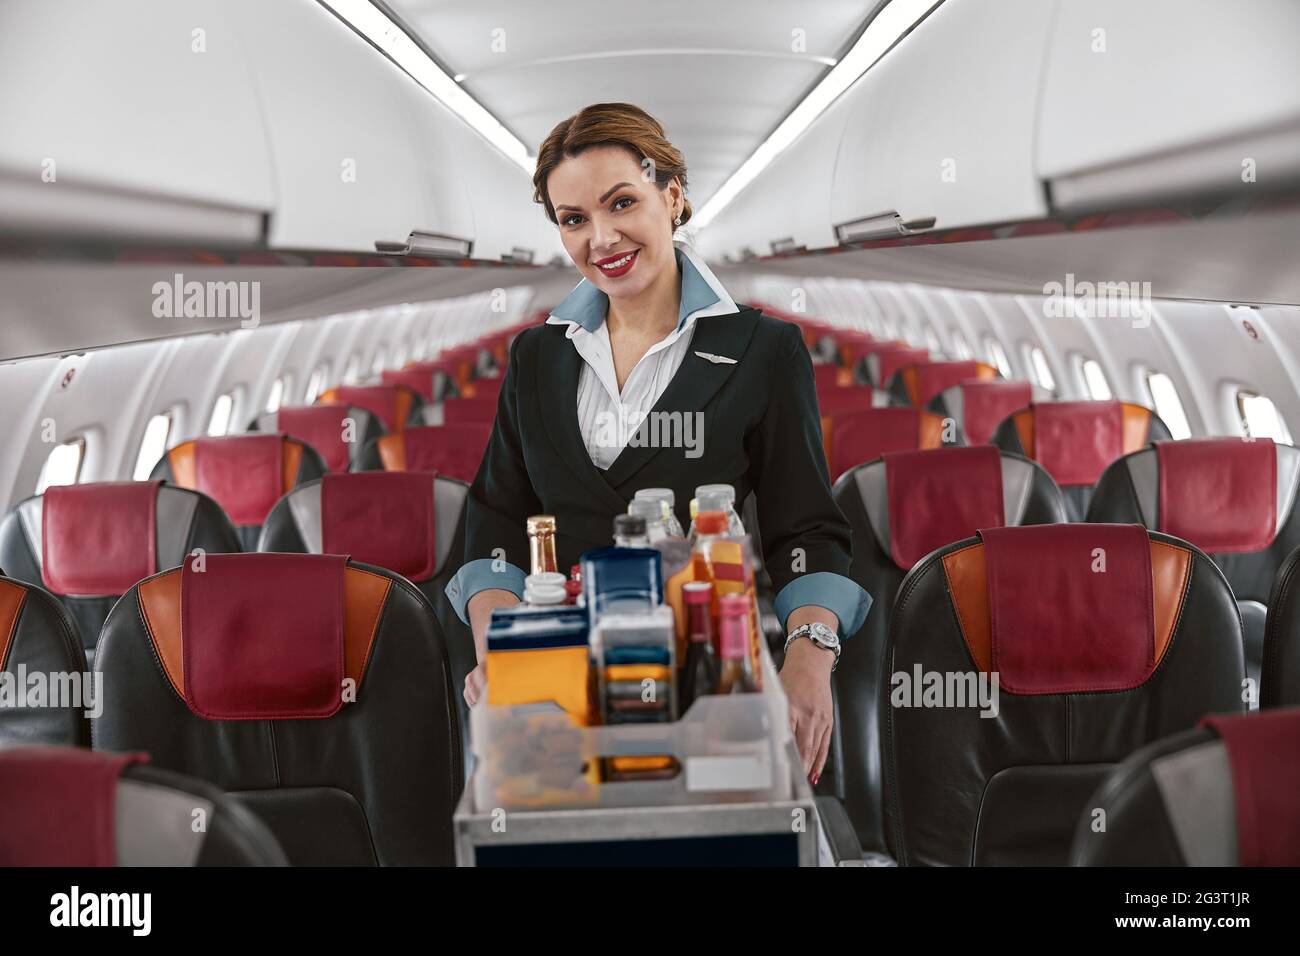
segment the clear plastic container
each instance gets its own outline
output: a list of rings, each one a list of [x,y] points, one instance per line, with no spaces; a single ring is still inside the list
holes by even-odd
[[[508,707],[487,705],[485,694],[471,711],[471,737],[477,767],[469,784],[476,811],[616,807],[653,807],[726,803],[762,803],[794,799],[794,786],[790,760],[795,751],[789,726],[787,702],[766,647],[760,644],[759,657],[763,675],[761,693],[704,696],[697,699],[679,720],[670,723],[579,726],[560,708],[543,705]],[[650,766],[667,757],[675,772],[660,779],[602,779],[602,769],[611,766],[614,758],[636,758]]]

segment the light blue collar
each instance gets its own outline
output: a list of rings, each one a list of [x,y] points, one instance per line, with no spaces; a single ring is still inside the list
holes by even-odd
[[[561,321],[575,323],[593,334],[604,322],[608,309],[608,296],[585,278],[551,312],[552,317]],[[693,313],[714,306],[722,300],[700,273],[689,257],[679,247],[673,247],[682,279],[678,331],[684,327],[687,317]]]

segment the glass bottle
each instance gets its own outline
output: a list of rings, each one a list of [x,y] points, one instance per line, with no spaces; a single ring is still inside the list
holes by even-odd
[[[721,660],[719,678],[714,693],[723,695],[733,693],[752,693],[757,689],[750,666],[750,600],[745,594],[727,594],[719,597],[719,648]]]
[[[529,543],[531,574],[558,572],[555,541],[556,519],[549,515],[536,515],[527,518],[527,531]]]
[[[713,587],[708,581],[692,581],[683,586],[684,598],[689,617],[689,632],[687,649],[680,687],[681,713],[685,713],[697,697],[710,693],[717,684],[720,676],[720,669],[713,642],[711,609],[713,597]]]
[[[638,515],[621,514],[614,517],[613,526],[614,543],[615,547],[637,548],[649,548],[649,540],[647,535],[646,520]]]

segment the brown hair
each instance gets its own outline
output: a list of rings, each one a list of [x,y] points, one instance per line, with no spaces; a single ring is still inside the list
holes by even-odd
[[[548,176],[566,158],[574,157],[593,146],[620,146],[630,151],[640,163],[650,159],[654,169],[656,183],[661,192],[675,176],[685,193],[687,185],[687,170],[683,154],[666,138],[662,124],[639,107],[626,103],[600,103],[590,105],[556,125],[540,146],[534,177],[534,202],[544,205],[549,221],[559,224],[546,187]],[[684,197],[681,225],[691,219],[692,209],[690,201]]]

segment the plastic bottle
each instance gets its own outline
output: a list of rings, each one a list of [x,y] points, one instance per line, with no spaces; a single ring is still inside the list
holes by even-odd
[[[668,537],[669,533],[664,524],[664,504],[660,500],[645,498],[635,498],[629,504],[629,515],[643,518],[645,522],[647,540],[651,547],[655,547],[658,542]]]
[[[727,517],[727,535],[740,536],[746,533],[744,526],[735,508],[736,493],[734,487],[728,484],[711,484],[697,487],[696,496],[699,512],[712,511],[722,511]]]
[[[678,537],[685,537],[685,532],[675,514],[675,494],[671,488],[648,488],[638,490],[635,494],[634,500],[644,499],[660,501],[667,505],[667,513],[664,519],[665,529],[668,535]]]
[[[638,515],[621,514],[615,516],[613,523],[614,546],[628,548],[647,548],[650,544],[647,534],[646,520]]]
[[[725,513],[718,511],[700,511],[692,525],[692,542],[691,547],[694,566],[693,576],[698,581],[711,581],[709,549],[711,542],[725,535],[727,531],[727,519]]]

